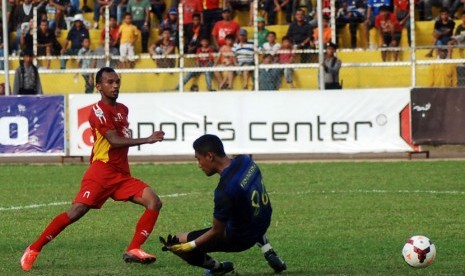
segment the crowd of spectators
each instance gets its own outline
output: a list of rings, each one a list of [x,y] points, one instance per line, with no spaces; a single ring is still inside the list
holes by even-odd
[[[105,7],[109,8],[110,31],[108,38],[111,56],[120,56],[119,60],[111,59],[111,66],[130,69],[135,66],[136,44],[139,40],[142,53],[151,53],[157,68],[171,68],[176,66],[177,60],[169,56],[178,53],[180,45],[179,34],[181,27],[184,33],[183,48],[185,53],[197,55],[194,65],[199,67],[222,66],[245,66],[254,65],[254,45],[245,28],[234,20],[234,11],[239,10],[250,11],[248,26],[253,25],[252,0],[227,0],[223,2],[216,0],[175,0],[167,4],[164,0],[95,0],[93,8],[87,5],[87,1],[69,0],[7,0],[8,30],[16,34],[10,48],[13,55],[26,50],[32,50],[33,44],[32,22],[34,6],[38,9],[37,56],[49,56],[42,66],[49,69],[51,56],[62,55],[68,57],[61,59],[60,69],[65,69],[68,58],[77,57],[80,68],[91,68],[105,64],[105,58],[91,58],[105,55],[106,29],[98,24],[105,15]],[[280,64],[317,62],[316,52],[304,50],[315,50],[318,45],[317,16],[312,1],[306,1],[306,7],[295,6],[298,1],[284,0],[260,0],[259,4],[258,31],[258,48],[261,52],[260,62],[267,64]],[[349,24],[352,48],[358,47],[357,34],[360,24],[365,26],[363,35],[364,45],[371,46],[369,30],[376,27],[379,35],[380,47],[399,47],[402,29],[410,30],[409,0],[340,0],[336,2],[336,26],[338,30]],[[442,30],[435,32],[433,45],[447,45],[452,46],[465,41],[460,32],[453,37],[453,19],[459,18],[461,0],[420,0],[414,2],[421,20],[432,20],[432,6],[442,6],[441,15],[436,23]],[[205,73],[208,91],[214,91],[212,80],[214,75],[219,85],[217,89],[230,89],[235,75],[234,71]],[[333,38],[330,24],[331,6],[329,0],[322,0],[323,40],[325,44],[338,40]],[[268,77],[282,74],[289,87],[294,87],[292,68],[266,71]],[[289,25],[286,34],[278,38],[275,32],[269,32],[267,26],[280,23]],[[91,41],[89,29],[101,29],[100,41]],[[242,71],[243,89],[249,89],[250,71]],[[150,36],[153,28],[157,29],[158,41],[149,46]],[[91,74],[84,74],[87,93],[91,88]],[[93,12],[93,22],[89,22],[83,18],[83,12]],[[57,39],[66,28],[65,44],[60,44]],[[194,72],[186,75],[185,83],[198,74]],[[180,21],[177,6],[182,5],[183,17]],[[0,55],[3,55],[3,33],[0,39]],[[382,51],[382,58],[384,62],[389,51]],[[398,51],[392,51],[394,60],[398,60]],[[283,15],[282,22],[278,22],[278,13]],[[408,32],[409,45],[411,40]]]

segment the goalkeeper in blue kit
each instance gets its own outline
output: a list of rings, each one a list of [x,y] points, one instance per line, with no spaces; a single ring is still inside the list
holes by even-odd
[[[238,252],[247,250],[255,245],[259,246],[266,260],[276,273],[286,270],[286,265],[277,255],[270,244],[265,234],[270,224],[272,211],[271,204],[263,182],[260,170],[256,164],[246,155],[240,155],[231,160],[225,153],[222,141],[215,135],[207,134],[198,138],[193,144],[199,168],[209,177],[217,173],[220,175],[220,180],[214,192],[214,207],[212,227],[173,236],[169,235],[167,239],[160,237],[160,241],[164,244],[163,250],[172,252],[192,265],[205,268],[208,275],[223,275],[234,271],[234,264],[228,261],[218,262],[206,253],[213,252]]]

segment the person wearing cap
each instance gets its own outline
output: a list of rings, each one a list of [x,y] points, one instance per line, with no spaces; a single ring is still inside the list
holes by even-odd
[[[20,66],[15,70],[14,83],[13,88],[12,95],[34,95],[43,94],[40,78],[37,67],[33,65],[34,54],[33,54],[32,50],[27,49],[22,52],[22,61],[20,61]]]
[[[238,66],[250,66],[254,65],[254,45],[252,41],[248,41],[247,32],[245,29],[240,29],[239,34],[238,42],[234,44],[233,49],[234,54],[235,54]],[[251,71],[245,70],[241,71],[243,78],[243,89],[248,91],[248,83],[250,72]]]
[[[168,29],[170,29],[171,36],[170,40],[174,42],[177,47],[179,47],[179,22],[178,13],[176,8],[171,8],[168,13],[168,17],[162,22],[161,27],[159,31],[159,35],[161,36],[163,32],[163,30]]]
[[[217,49],[225,45],[225,39],[227,35],[233,35],[237,38],[239,34],[240,26],[237,22],[233,21],[231,11],[229,8],[224,8],[222,11],[223,20],[216,22],[213,28],[212,33],[212,41],[214,45],[215,45]]]
[[[324,60],[321,66],[324,72],[324,81],[325,89],[328,90],[338,89],[342,89],[339,80],[339,73],[341,66],[341,60],[336,57],[335,53],[337,49],[337,45],[332,42],[328,42],[325,46],[326,50]]]
[[[149,0],[129,0],[127,7],[127,12],[131,13],[132,17],[132,23],[138,28],[141,33],[141,43],[143,53],[148,53],[148,44],[150,33],[150,12],[151,6]]]
[[[269,30],[265,28],[265,21],[263,17],[261,16],[260,15],[257,19],[257,24],[258,32],[257,37],[258,35],[258,46],[260,49],[263,45],[263,44],[267,42],[267,36],[269,32]]]
[[[66,39],[65,44],[61,51],[61,55],[77,55],[82,46],[82,42],[84,38],[89,38],[89,31],[85,27],[83,23],[83,18],[82,14],[76,14],[74,17],[74,21],[73,26],[69,32]],[[62,70],[66,68],[67,59],[61,59],[60,63],[60,67]]]

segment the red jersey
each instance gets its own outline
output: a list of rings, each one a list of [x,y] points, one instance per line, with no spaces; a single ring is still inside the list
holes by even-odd
[[[409,0],[394,0],[394,8],[395,6],[398,10],[403,11],[409,11],[410,7],[409,6]]]
[[[202,5],[204,10],[219,9],[221,6],[222,8],[222,0],[202,0]]]
[[[222,20],[217,22],[216,22],[212,31],[212,35],[215,37],[219,47],[225,45],[225,38],[227,35],[232,34],[237,38],[240,29],[240,25],[236,22],[232,20],[230,21],[226,21]]]
[[[111,27],[109,30],[110,40],[116,41],[118,40],[119,30],[119,26],[117,27],[112,29]],[[100,37],[102,42],[106,41],[105,40],[105,35],[106,31],[107,30],[103,29]]]
[[[124,147],[112,148],[109,142],[104,136],[107,131],[116,129],[118,136],[130,138],[129,124],[127,120],[128,109],[125,105],[118,103],[114,106],[107,105],[100,101],[92,107],[91,113],[89,116],[89,120],[94,140],[90,161],[92,163],[99,161],[106,163],[121,173],[130,174],[128,159],[128,153],[129,147]]]
[[[380,14],[381,15],[376,16],[375,21],[375,27],[381,29],[382,33],[389,33],[393,30],[397,32],[402,31],[402,27],[399,23],[396,17],[393,13],[389,13],[388,17],[386,18]]]
[[[202,6],[201,0],[182,0],[183,12],[183,24],[188,24],[192,23],[192,17],[194,13],[201,13],[203,9]]]
[[[199,47],[196,52],[198,57],[197,56],[197,60],[199,67],[208,67],[212,65],[214,61],[213,52],[214,54],[213,48],[209,47],[205,49],[201,47]]]
[[[293,60],[294,54],[292,53],[292,49],[285,49],[281,48],[278,52],[279,56],[279,63],[282,64],[288,64],[292,63],[292,58]]]

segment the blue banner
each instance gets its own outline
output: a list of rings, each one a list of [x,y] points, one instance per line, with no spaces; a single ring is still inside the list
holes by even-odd
[[[20,156],[29,155],[65,155],[65,107],[64,96],[4,96],[0,97],[0,155],[16,155]]]

